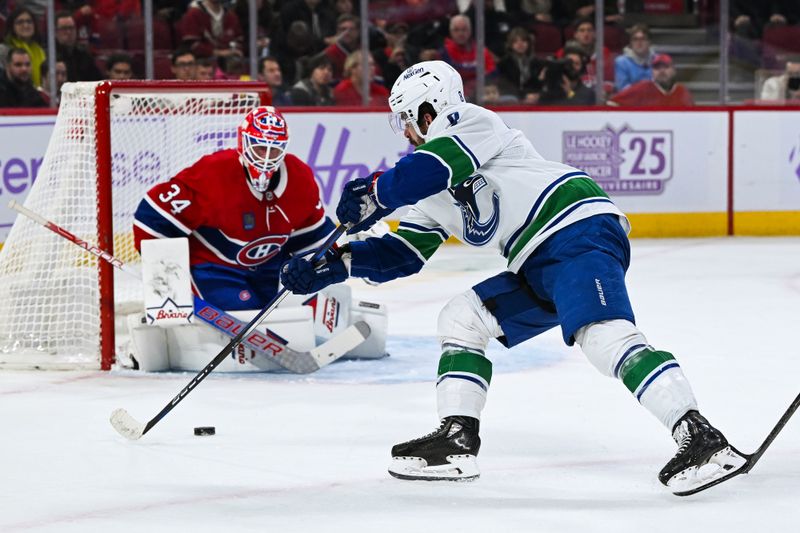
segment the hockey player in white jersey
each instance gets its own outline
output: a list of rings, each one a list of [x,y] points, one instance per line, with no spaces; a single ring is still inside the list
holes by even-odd
[[[578,343],[592,364],[603,374],[619,379],[643,406],[663,423],[678,444],[678,452],[659,473],[659,480],[677,494],[693,494],[738,474],[746,460],[699,412],[692,390],[673,354],[650,346],[635,322],[624,279],[630,261],[629,221],[597,184],[582,170],[543,159],[520,131],[508,128],[496,113],[464,101],[461,77],[453,68],[439,60],[412,65],[394,83],[389,101],[397,127],[416,148],[388,171],[348,182],[337,209],[338,218],[354,232],[363,230],[401,206],[412,206],[395,233],[350,244],[328,255],[326,264],[316,267],[303,258],[294,258],[282,266],[281,281],[293,292],[310,293],[354,275],[381,282],[416,273],[450,234],[473,246],[492,247],[507,259],[507,270],[480,283],[450,301],[440,313],[437,332],[442,346],[436,388],[441,426],[431,434],[392,447],[391,475],[402,479],[461,480],[478,478],[479,421],[492,377],[492,363],[484,354],[491,337],[510,347],[559,325],[566,344]]]

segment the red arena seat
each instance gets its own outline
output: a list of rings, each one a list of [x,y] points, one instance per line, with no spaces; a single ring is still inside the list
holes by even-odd
[[[561,32],[557,26],[545,23],[535,23],[530,26],[529,30],[535,35],[535,52],[540,55],[548,55],[553,53],[562,47],[563,43]]]
[[[145,26],[143,17],[131,17],[125,24],[125,32],[127,44],[129,49],[140,50],[144,49],[145,37]],[[172,50],[174,47],[172,29],[168,23],[160,18],[154,16],[153,23],[153,46],[155,50]]]

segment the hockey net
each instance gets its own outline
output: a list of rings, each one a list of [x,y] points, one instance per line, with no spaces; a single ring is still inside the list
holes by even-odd
[[[132,238],[133,213],[146,191],[158,182],[165,181],[203,155],[236,145],[236,128],[249,109],[270,102],[268,88],[262,84],[242,82],[108,82],[70,83],[63,85],[61,105],[44,159],[24,205],[89,243],[94,243],[131,266],[140,263]],[[122,272],[115,273],[110,265],[23,216],[18,216],[0,253],[0,368],[84,369],[110,368],[114,359],[114,314],[141,304],[141,283]]]

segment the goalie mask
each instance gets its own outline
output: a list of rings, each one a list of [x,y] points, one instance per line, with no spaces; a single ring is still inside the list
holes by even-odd
[[[419,106],[425,102],[430,103],[437,115],[446,108],[466,101],[463,95],[463,83],[460,75],[453,67],[442,61],[436,60],[417,63],[404,71],[398,78],[392,88],[389,98],[389,104],[392,111],[390,115],[390,124],[395,132],[402,134],[406,125],[410,125],[423,140],[426,140],[419,127]]]
[[[238,144],[237,149],[242,163],[247,171],[248,180],[255,190],[264,193],[267,189],[271,178],[278,169],[285,156],[289,140],[287,123],[281,113],[271,106],[261,106],[250,111],[238,128]]]

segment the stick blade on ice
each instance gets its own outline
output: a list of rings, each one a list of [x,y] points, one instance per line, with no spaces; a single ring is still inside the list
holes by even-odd
[[[125,409],[119,408],[112,413],[110,419],[111,424],[119,434],[131,440],[138,440],[144,433],[144,425],[133,418]]]

